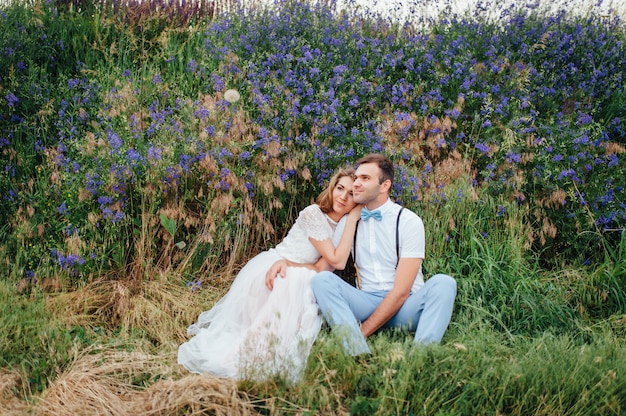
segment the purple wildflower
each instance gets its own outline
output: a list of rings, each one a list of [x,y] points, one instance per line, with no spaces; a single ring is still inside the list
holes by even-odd
[[[483,153],[484,154],[486,154],[490,151],[489,146],[484,143],[480,142],[475,145],[476,149],[477,149]]]
[[[7,103],[7,106],[11,108],[15,107],[18,102],[20,101],[15,94],[11,93],[7,93],[9,94],[5,95],[5,99]]]

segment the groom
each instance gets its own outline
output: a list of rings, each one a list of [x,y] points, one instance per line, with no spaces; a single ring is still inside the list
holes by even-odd
[[[353,200],[363,205],[362,218],[357,227],[353,248],[356,272],[356,288],[332,272],[324,271],[314,276],[311,285],[318,304],[327,322],[340,337],[345,353],[354,356],[371,353],[365,338],[382,328],[400,327],[415,332],[414,343],[440,342],[450,322],[456,291],[456,281],[448,275],[438,274],[431,277],[425,282],[422,272],[422,262],[425,257],[425,233],[421,217],[389,200],[394,177],[394,167],[389,159],[379,154],[370,154],[358,160],[353,187]],[[345,222],[341,221],[334,236],[341,236]]]

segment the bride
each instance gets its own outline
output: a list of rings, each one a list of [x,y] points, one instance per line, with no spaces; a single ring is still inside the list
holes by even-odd
[[[193,373],[207,373],[237,379],[246,379],[260,381],[277,378],[293,385],[302,378],[310,350],[321,326],[321,317],[310,286],[310,280],[316,272],[325,269],[343,269],[350,253],[354,231],[362,209],[352,201],[353,168],[343,168],[336,172],[329,182],[328,186],[318,197],[315,203],[304,208],[284,239],[276,247],[263,252],[252,258],[239,272],[227,294],[209,310],[200,314],[198,321],[190,326],[187,333],[194,336],[178,348],[178,363]],[[349,214],[344,232],[336,248],[331,242],[338,220]],[[281,259],[288,264],[285,275],[272,275],[272,265]]]

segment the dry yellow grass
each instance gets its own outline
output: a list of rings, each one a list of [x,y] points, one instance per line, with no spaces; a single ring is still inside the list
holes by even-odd
[[[247,397],[237,389],[236,382],[227,379],[198,375],[187,375],[177,378],[180,374],[178,366],[173,362],[171,354],[161,355],[153,355],[140,352],[121,351],[110,347],[102,351],[88,351],[76,359],[63,373],[58,376],[36,401],[32,411],[36,414],[55,416],[94,415],[174,415],[187,414],[246,415],[255,413]],[[146,388],[141,385],[141,380],[158,374],[162,379],[153,383]]]
[[[159,281],[144,281],[140,282],[111,280],[104,280],[90,284],[84,288],[52,295],[48,299],[48,310],[60,320],[70,326],[77,325],[92,327],[115,328],[123,334],[127,334],[133,331],[142,331],[146,339],[157,345],[170,348],[179,344],[187,339],[186,327],[197,319],[198,314],[212,305],[224,292],[228,286],[194,292],[182,285]]]
[[[256,413],[245,392],[238,391],[237,381],[204,375],[190,374],[176,363],[177,346],[187,338],[186,327],[195,320],[200,312],[209,307],[227,290],[229,284],[195,292],[184,286],[161,281],[148,281],[138,282],[103,280],[74,291],[48,294],[47,307],[53,318],[71,326],[99,327],[116,331],[116,337],[134,341],[130,352],[127,342],[122,341],[123,347],[112,342],[106,345],[94,345],[86,349],[73,351],[74,357],[66,368],[54,377],[41,395],[24,392],[26,377],[15,371],[0,369],[0,415],[139,415],[179,415],[184,414],[247,415]],[[134,337],[139,331],[141,338]]]
[[[0,369],[0,414],[4,416],[23,415],[30,413],[27,403],[19,399],[18,395],[20,390],[21,390],[23,378],[18,372],[5,369]]]
[[[69,327],[99,328],[100,344],[85,348],[76,343],[76,349],[69,352],[70,363],[57,373],[42,393],[28,392],[27,377],[15,371],[0,370],[0,415],[158,415],[192,415],[196,414],[239,415],[257,414],[245,391],[239,391],[237,381],[204,375],[190,374],[176,363],[177,346],[188,339],[186,327],[196,320],[199,313],[211,307],[229,288],[231,279],[214,277],[210,286],[194,292],[171,276],[161,276],[151,280],[100,280],[70,291],[54,291],[46,295],[46,307],[53,321]]]

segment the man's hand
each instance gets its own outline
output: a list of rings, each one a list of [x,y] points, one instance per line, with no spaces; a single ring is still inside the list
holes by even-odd
[[[410,292],[423,259],[419,258],[401,258],[398,263],[394,285],[371,315],[361,324],[361,331],[364,336],[367,337],[374,333],[396,314],[410,295]]]
[[[282,278],[284,278],[286,274],[286,270],[288,266],[288,260],[279,260],[272,265],[266,274],[266,278],[265,283],[269,290],[273,290],[274,280],[278,274]]]

